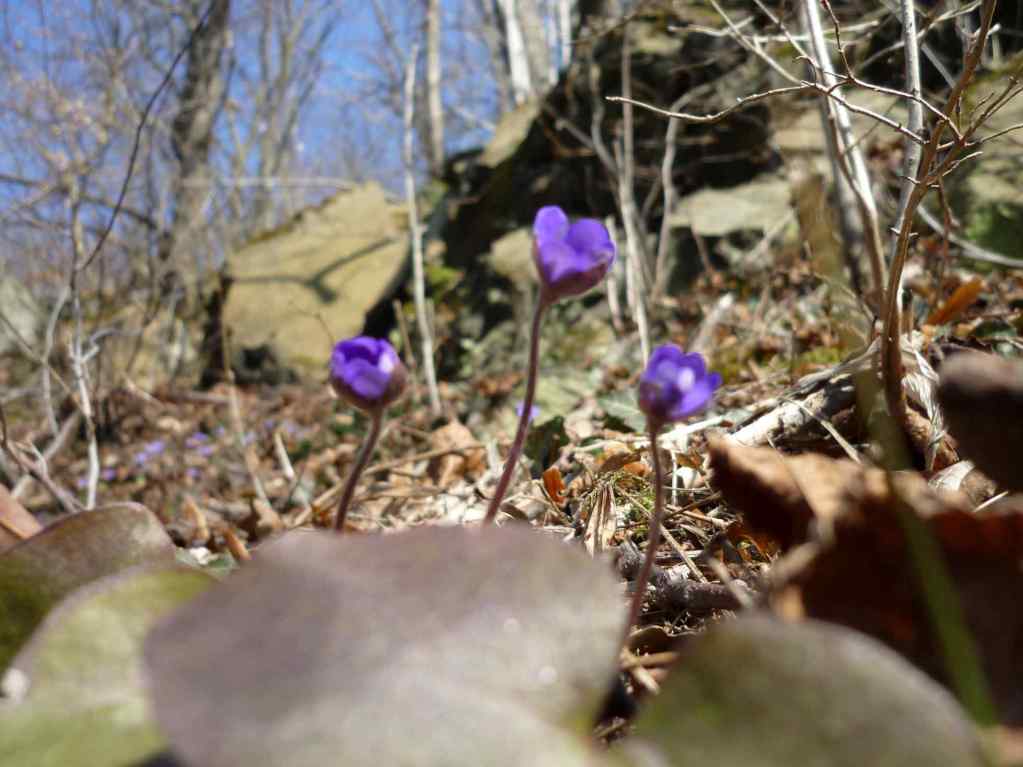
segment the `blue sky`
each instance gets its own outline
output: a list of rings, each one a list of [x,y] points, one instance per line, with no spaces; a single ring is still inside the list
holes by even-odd
[[[97,103],[107,80],[94,74],[96,57],[122,57],[130,63],[124,91],[117,94],[139,108],[155,89],[180,44],[185,24],[158,19],[145,28],[127,14],[119,16],[120,28],[97,21],[117,8],[142,8],[106,0],[25,0],[1,4],[0,21],[6,67],[1,76],[8,116],[0,126],[0,173],[36,179],[49,177],[70,145],[90,154],[95,134],[90,120],[103,106]],[[401,73],[406,61],[395,62],[387,50],[369,0],[328,1],[323,8],[337,11],[338,22],[326,45],[323,72],[298,125],[299,174],[343,178],[355,174],[377,179],[393,192],[401,189],[401,118],[384,105],[366,96],[380,80],[381,62],[389,62]],[[458,114],[478,114],[484,123],[495,118],[496,102],[487,52],[473,24],[469,0],[444,0],[445,99],[449,105],[448,146],[452,152],[485,142],[489,131],[476,125],[469,130]],[[137,116],[120,111],[117,138],[98,159],[99,171],[88,176],[89,191],[112,200],[122,182]],[[33,190],[9,184],[0,184],[0,203],[7,239],[46,238],[45,232],[19,206]],[[419,36],[419,0],[380,0],[404,53]],[[233,0],[235,43],[241,67],[253,68],[256,31],[244,23],[254,8],[252,0]],[[157,151],[140,158],[135,185],[143,183],[146,168],[166,169],[173,162],[165,136],[155,136]],[[62,198],[53,194],[39,210],[54,218],[64,217]],[[173,94],[166,94],[156,106],[165,123],[174,113]],[[53,93],[65,107],[48,125],[41,121],[55,110],[45,83],[54,83]],[[108,212],[96,207],[85,213],[97,227]],[[242,130],[258,130],[259,125],[243,120]],[[217,136],[226,143],[228,138],[223,121]],[[133,202],[139,203],[142,189],[133,188]],[[140,56],[143,40],[153,49]],[[179,78],[184,72],[184,60],[174,74]],[[83,88],[80,83],[92,79],[93,88]],[[231,95],[245,102],[240,88]],[[327,15],[316,15],[314,23],[321,23]]]

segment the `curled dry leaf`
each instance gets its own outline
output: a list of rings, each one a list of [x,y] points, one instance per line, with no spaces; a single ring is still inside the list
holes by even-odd
[[[959,285],[948,299],[939,307],[933,311],[926,321],[927,325],[939,325],[948,323],[956,319],[977,300],[984,286],[981,278],[975,277]]]
[[[542,475],[542,480],[545,491],[552,502],[559,508],[563,506],[566,500],[566,486],[560,470],[555,465],[545,470]]]
[[[960,599],[967,626],[971,629],[1002,716],[1009,724],[1023,724],[1023,694],[1017,682],[1023,677],[1023,579],[1023,503],[1004,503],[976,514],[964,495],[934,491],[917,473],[896,474],[890,483],[884,471],[813,455],[786,457],[770,449],[746,448],[722,439],[711,443],[712,483],[753,527],[766,531],[788,547],[807,541],[812,535],[811,523],[818,522],[829,533],[819,538],[815,554],[798,566],[774,568],[779,575],[773,585],[775,601],[805,615],[851,626],[884,641],[940,680],[945,678],[944,664],[920,590],[918,576],[908,550],[897,509],[904,508],[920,517],[939,545]]]
[[[467,427],[456,420],[452,421],[434,431],[431,436],[431,447],[436,450],[465,450],[461,453],[453,453],[432,459],[428,468],[429,475],[439,487],[448,487],[466,475],[476,476],[483,470],[485,463],[485,453]]]
[[[938,396],[952,435],[957,439],[964,457],[973,460],[980,469],[1005,488],[1014,491],[1023,491],[1023,362],[1006,360],[992,355],[969,353],[961,353],[947,360],[941,369]]]

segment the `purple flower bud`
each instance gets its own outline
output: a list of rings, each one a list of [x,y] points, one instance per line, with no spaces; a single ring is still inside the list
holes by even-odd
[[[606,276],[615,259],[615,247],[606,228],[596,219],[581,219],[571,224],[566,215],[558,206],[546,206],[539,210],[534,221],[534,256],[547,299],[551,301],[582,294],[595,286]]]
[[[721,376],[717,373],[707,373],[705,359],[698,353],[684,353],[677,345],[667,344],[659,347],[653,351],[639,383],[639,407],[653,423],[659,424],[682,419],[704,408],[712,399],[714,391],[721,383]]]
[[[367,411],[379,410],[395,401],[403,392],[407,379],[407,371],[390,343],[385,340],[361,336],[339,342],[334,348],[330,361],[330,378],[335,391],[350,404]]]

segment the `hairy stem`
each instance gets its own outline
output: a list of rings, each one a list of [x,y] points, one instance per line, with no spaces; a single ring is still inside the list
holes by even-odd
[[[626,624],[624,629],[623,646],[640,615],[647,587],[652,573],[658,547],[660,542],[664,503],[664,478],[657,446],[657,437],[660,430],[660,424],[648,420],[648,430],[653,468],[653,478],[655,494],[654,512],[650,524],[644,561],[634,584],[634,591]]]
[[[350,503],[360,476],[365,468],[374,449],[380,434],[383,418],[383,409],[378,409],[371,414],[371,427],[362,444],[355,464],[350,473],[338,504],[335,522],[335,530],[339,533],[343,533],[345,523]]]
[[[540,331],[542,318],[550,304],[542,287],[534,311],[531,329],[529,357],[527,373],[526,388],[517,430],[507,458],[502,475],[489,504],[483,523],[485,525],[493,522],[509,486],[523,448],[530,421],[538,374],[539,360]]]

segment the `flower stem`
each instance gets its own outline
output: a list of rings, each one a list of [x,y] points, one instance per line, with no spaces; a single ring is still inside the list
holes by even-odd
[[[343,533],[347,513],[359,478],[365,468],[379,438],[383,419],[383,408],[380,408],[371,413],[371,424],[369,433],[365,437],[357,457],[356,462],[349,475],[338,504],[334,529],[339,533]]]
[[[657,446],[657,438],[661,424],[648,419],[648,431],[653,469],[653,476],[655,495],[654,512],[649,527],[645,558],[634,585],[634,591],[627,622],[624,629],[623,646],[627,640],[632,628],[639,619],[647,588],[653,568],[657,550],[659,545],[664,505],[664,478]]]
[[[483,520],[484,525],[492,523],[496,517],[500,505],[507,491],[522,451],[530,422],[538,375],[539,359],[540,331],[542,318],[550,303],[541,288],[532,320],[526,387],[519,423],[503,472]]]

